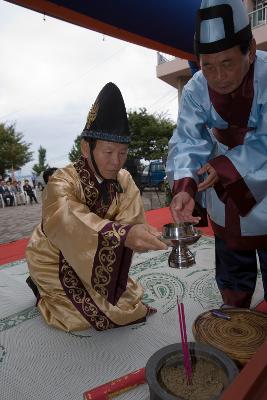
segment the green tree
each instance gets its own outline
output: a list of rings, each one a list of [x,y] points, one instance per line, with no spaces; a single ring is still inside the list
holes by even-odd
[[[16,132],[15,128],[15,124],[8,125],[0,122],[0,175],[4,176],[6,170],[17,170],[24,166],[27,163],[32,160],[32,156],[33,152],[29,150],[32,143],[27,143],[23,141],[23,134]]]
[[[75,162],[81,155],[81,151],[80,147],[81,135],[77,136],[74,142],[74,144],[70,152],[69,153],[69,159],[71,162]]]
[[[175,124],[163,114],[148,114],[146,108],[140,108],[139,111],[129,111],[128,114],[129,126],[132,136],[129,148],[129,158],[133,158],[150,160],[157,159],[166,159],[168,148],[168,143],[173,131]]]
[[[50,167],[48,166],[50,165],[46,164],[46,149],[41,146],[40,146],[38,150],[38,164],[34,164],[32,170],[38,175],[43,171]]]

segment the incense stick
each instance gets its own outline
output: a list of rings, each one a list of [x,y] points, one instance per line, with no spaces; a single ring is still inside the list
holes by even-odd
[[[180,333],[182,346],[183,358],[184,371],[187,382],[187,384],[191,384],[192,382],[192,371],[190,355],[188,345],[186,327],[184,305],[183,303],[179,303],[179,299],[177,295],[178,316],[179,320]]]

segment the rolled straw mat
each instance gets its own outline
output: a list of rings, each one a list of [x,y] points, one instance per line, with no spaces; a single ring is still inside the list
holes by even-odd
[[[199,315],[194,322],[192,329],[194,337],[196,341],[208,344],[221,350],[227,354],[230,358],[236,362],[239,367],[243,367],[250,359],[267,338],[267,315],[265,314],[243,309],[228,309],[222,311],[227,315],[231,316],[231,320],[227,320],[213,316],[210,310],[209,311]]]

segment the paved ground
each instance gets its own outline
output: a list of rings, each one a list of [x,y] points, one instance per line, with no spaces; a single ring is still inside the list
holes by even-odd
[[[0,243],[6,243],[20,239],[25,238],[30,236],[35,226],[40,222],[41,216],[41,192],[37,191],[37,197],[40,204],[32,204],[10,207],[0,208]],[[145,210],[155,209],[165,206],[165,193],[156,191],[151,189],[146,189],[143,193],[142,197]]]

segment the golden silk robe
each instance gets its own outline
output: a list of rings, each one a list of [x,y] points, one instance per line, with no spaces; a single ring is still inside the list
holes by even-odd
[[[128,275],[133,251],[124,246],[126,235],[132,224],[145,223],[145,215],[139,191],[127,170],[119,170],[118,181],[122,189],[119,193],[112,183],[108,184],[109,203],[104,205],[101,185],[90,170],[86,159],[82,157],[77,162],[57,171],[53,176],[43,193],[43,221],[34,231],[27,247],[26,254],[30,275],[39,292],[37,307],[48,324],[67,331],[88,329],[91,325],[98,331],[143,321],[147,314],[148,309],[141,301],[144,289]]]

